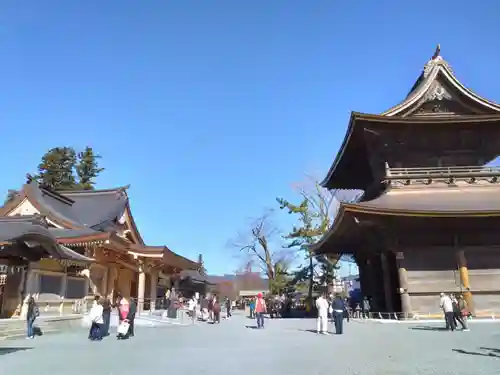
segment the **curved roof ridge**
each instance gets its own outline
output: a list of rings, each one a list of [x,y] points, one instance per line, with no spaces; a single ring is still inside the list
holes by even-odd
[[[58,191],[59,194],[64,195],[72,195],[89,194],[89,195],[93,194],[97,194],[114,193],[122,191],[125,192],[130,188],[130,184],[113,188],[102,189],[88,190],[66,190]]]
[[[500,105],[479,95],[468,88],[457,79],[449,64],[440,54],[439,44],[436,52],[432,58],[425,64],[422,72],[406,98],[398,104],[381,113],[384,116],[393,116],[398,115],[404,110],[422,98],[439,76],[444,77],[449,84],[467,97],[481,105],[493,111],[500,112]]]

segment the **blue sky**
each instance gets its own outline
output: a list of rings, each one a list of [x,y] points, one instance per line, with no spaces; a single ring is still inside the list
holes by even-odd
[[[351,110],[378,114],[403,99],[438,44],[460,80],[479,94],[500,102],[499,7],[495,1],[460,1],[443,1],[427,4],[390,1],[362,2],[315,1],[153,0],[141,2],[128,0],[3,1],[0,5],[0,82],[0,121],[2,125],[3,175],[0,191],[21,186],[26,172],[34,172],[41,156],[50,146],[69,145],[79,148],[89,145],[101,154],[106,171],[98,181],[99,188],[131,184],[130,194],[134,216],[148,244],[165,244],[191,259],[203,252],[209,273],[232,272],[239,266],[227,244],[237,231],[245,229],[248,218],[260,215],[266,207],[276,207],[275,196],[294,197],[292,186],[307,173],[324,177],[343,138]],[[278,214],[278,225],[286,230],[291,218]]]

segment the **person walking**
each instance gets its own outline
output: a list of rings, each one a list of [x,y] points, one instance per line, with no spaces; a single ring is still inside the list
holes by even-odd
[[[197,308],[196,310],[197,302],[195,296],[193,296],[189,299],[188,304],[188,310],[191,317],[192,323],[193,324],[197,323],[196,322],[197,314]]]
[[[31,295],[28,300],[27,315],[26,314],[27,324],[27,338],[30,339],[34,339],[34,324],[36,319],[39,315],[39,309],[33,297]]]
[[[266,303],[263,297],[262,293],[258,293],[257,298],[255,301],[255,312],[257,323],[257,328],[262,329],[260,328],[264,328],[264,314],[267,310]]]
[[[250,319],[254,319],[255,317],[255,301],[256,300],[252,299],[249,304],[249,307]]]
[[[454,294],[453,293],[450,297],[452,301],[454,320],[455,327],[457,326],[457,322],[461,325],[462,329],[462,331],[469,331],[468,326],[467,328],[466,318],[463,317],[458,299],[456,298]]]
[[[231,309],[232,311],[232,305],[231,300],[227,297],[226,296],[225,305],[226,309],[227,319],[231,318],[232,314]]]
[[[345,297],[344,300],[344,304],[346,308],[345,313],[345,317],[348,323],[350,322],[351,314],[350,301],[348,297]]]
[[[130,298],[129,310],[127,315],[127,319],[129,323],[129,326],[128,337],[134,337],[135,335],[135,329],[134,331],[135,325],[134,326],[135,321],[135,317],[137,312],[137,304],[134,298]]]
[[[455,326],[454,318],[453,305],[452,301],[450,297],[444,293],[440,293],[440,307],[443,311],[446,325],[446,329],[449,330],[454,331],[456,327]]]
[[[216,297],[214,295],[213,300],[213,320],[214,324],[219,324],[220,322],[221,305],[220,304]]]
[[[214,317],[214,304],[215,298],[214,296],[210,296],[208,300],[208,321],[210,321],[215,322]]]
[[[111,300],[110,302],[109,298],[104,297],[102,305],[103,309],[102,317],[103,317],[102,333],[102,337],[105,337],[109,335],[110,320],[112,307]]]
[[[346,309],[345,303],[340,295],[337,295],[334,300],[332,307],[334,318],[334,319],[336,334],[343,334],[343,322],[344,316]]]
[[[365,296],[362,302],[362,314],[364,319],[366,319],[370,318],[370,313],[371,309],[370,302],[367,296]]]
[[[328,316],[329,304],[323,293],[316,300],[316,308],[318,312],[317,323],[317,334],[328,334]]]
[[[119,295],[117,304],[118,308],[119,326],[118,328],[117,339],[125,339],[129,337],[130,329],[130,323],[128,319],[130,307],[129,301],[125,298],[120,296]],[[122,332],[120,328],[122,326],[127,326],[127,332]]]
[[[92,307],[89,313],[89,317],[91,321],[91,324],[89,334],[89,339],[92,341],[98,341],[102,340],[103,334],[103,308],[101,300],[96,300]]]

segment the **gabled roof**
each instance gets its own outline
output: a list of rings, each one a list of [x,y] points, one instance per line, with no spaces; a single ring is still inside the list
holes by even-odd
[[[130,244],[128,252],[131,255],[138,257],[148,258],[161,260],[162,265],[169,267],[178,268],[185,270],[198,270],[201,268],[201,264],[184,257],[176,253],[171,250],[166,246],[149,246],[134,244]]]
[[[328,188],[351,189],[363,189],[373,181],[373,172],[368,159],[368,150],[364,139],[376,126],[404,124],[424,126],[447,125],[452,126],[459,123],[483,123],[487,122],[500,123],[500,105],[494,103],[477,95],[463,85],[454,75],[449,65],[439,54],[438,49],[434,56],[425,66],[419,78],[404,101],[379,115],[365,114],[352,111],[347,131],[340,149],[321,186]],[[415,115],[419,109],[423,109],[427,103],[452,103],[463,109],[463,113],[446,112],[436,113],[426,113]]]
[[[168,266],[184,269],[200,269],[200,264],[183,257],[171,251],[165,246],[146,246],[137,228],[130,210],[129,198],[126,193],[128,186],[111,189],[75,191],[52,191],[39,186],[35,181],[24,185],[18,195],[0,209],[0,216],[6,216],[21,204],[26,199],[43,215],[55,223],[65,228],[49,228],[44,231],[62,244],[78,246],[91,242],[109,242],[126,249],[132,255],[148,258],[159,258]],[[122,218],[126,213],[131,229],[133,238],[137,243],[131,243],[116,234],[118,221]],[[13,218],[11,215],[6,218]]]
[[[25,215],[26,216],[4,217],[0,217],[0,243],[4,245],[9,244],[17,243],[19,247],[9,248],[9,247],[0,249],[0,257],[11,257],[18,256],[25,257],[32,260],[37,260],[43,257],[49,256],[58,259],[64,259],[82,262],[91,262],[94,260],[58,244],[56,239],[50,232],[46,222],[43,217],[36,215],[31,216]]]
[[[126,193],[128,186],[111,189],[99,190],[69,191],[60,191],[59,194],[72,201],[71,209],[79,224],[85,227],[89,227],[98,230],[103,226],[109,222],[115,220],[121,216],[124,212],[128,203],[128,197]]]
[[[425,65],[423,70],[406,99],[400,103],[381,114],[384,116],[404,116],[410,113],[414,107],[426,101],[434,100],[453,99],[463,98],[463,103],[468,102],[473,105],[473,108],[480,113],[500,113],[500,105],[497,104],[478,95],[464,85],[457,79],[448,63],[440,54],[440,46],[438,45],[435,54]]]
[[[179,276],[181,280],[185,280],[188,279],[196,283],[198,283],[213,284],[209,277],[206,276],[201,273],[197,270],[190,269],[186,269],[179,272]]]
[[[128,202],[128,198],[125,192],[126,187],[122,187],[114,189],[83,191],[54,191],[41,187],[35,181],[24,185],[16,197],[0,208],[0,215],[6,216],[26,199],[42,214],[57,224],[67,228],[74,229],[91,228],[96,230],[100,230],[102,225],[109,221],[120,217],[126,209]]]

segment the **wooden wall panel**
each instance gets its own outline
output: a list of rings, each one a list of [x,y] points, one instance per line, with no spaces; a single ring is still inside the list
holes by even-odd
[[[439,305],[440,300],[439,293],[438,295],[424,296],[416,296],[412,295],[410,296],[411,300],[412,312],[421,315],[420,317],[424,318],[426,314],[432,314],[441,313],[442,311]]]
[[[481,294],[473,294],[473,299],[475,307],[475,311],[476,315],[482,315],[496,313],[497,317],[500,315],[500,291],[495,293]]]
[[[448,270],[446,271],[408,271],[408,285],[409,293],[434,293],[438,295],[442,292],[455,292],[460,291],[460,278],[457,270]]]

